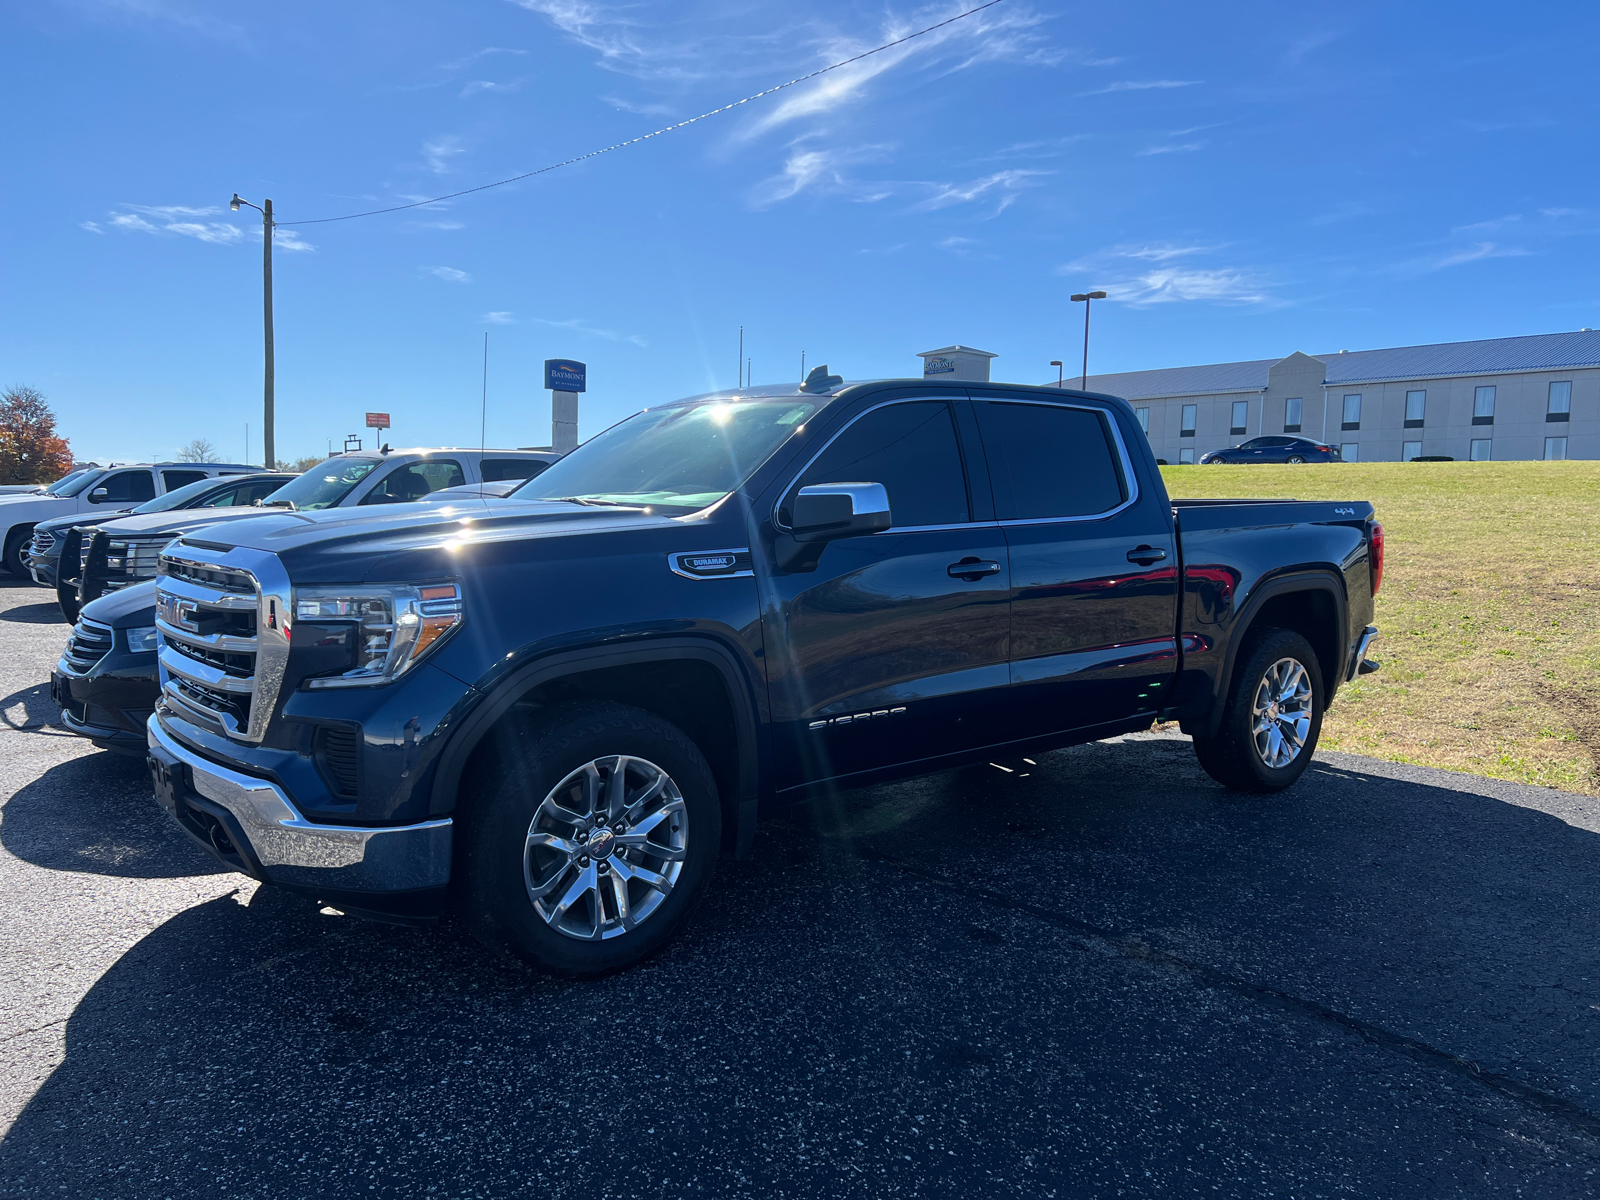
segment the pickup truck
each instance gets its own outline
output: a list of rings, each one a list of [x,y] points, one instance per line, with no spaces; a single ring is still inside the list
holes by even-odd
[[[761,808],[870,783],[1105,738],[1175,718],[1192,737],[1202,767],[1227,787],[1262,793],[1289,787],[1306,769],[1333,693],[1367,663],[1384,537],[1366,502],[1172,502],[1128,403],[1105,395],[1021,386],[893,380],[846,384],[823,371],[803,384],[707,395],[648,409],[605,431],[496,504],[270,515],[188,535],[163,551],[156,598],[162,699],[147,728],[157,800],[224,864],[352,913],[405,922],[430,919],[449,903],[483,941],[557,975],[588,976],[630,965],[668,942],[704,891],[719,852],[747,853]]]

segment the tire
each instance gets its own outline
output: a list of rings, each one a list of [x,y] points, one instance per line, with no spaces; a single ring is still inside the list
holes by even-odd
[[[1220,457],[1213,457],[1208,459],[1206,465],[1227,465],[1227,460]]]
[[[1286,460],[1287,464],[1301,465],[1307,461],[1303,456],[1297,455],[1291,455]]]
[[[465,826],[462,839],[460,908],[465,923],[484,944],[559,977],[593,977],[629,967],[659,951],[673,938],[704,894],[722,841],[720,803],[712,773],[700,751],[680,729],[649,712],[609,702],[582,702],[554,707],[522,727],[508,726],[463,780]],[[594,794],[607,800],[618,765],[622,765],[625,794],[636,807],[631,819],[611,808],[601,812],[608,819],[596,825]],[[605,837],[604,858],[582,852]]]
[[[1260,793],[1280,792],[1297,781],[1310,762],[1320,736],[1325,694],[1316,655],[1306,638],[1291,630],[1267,629],[1252,637],[1242,651],[1242,660],[1231,681],[1226,708],[1216,734],[1208,738],[1194,737],[1194,749],[1203,769],[1224,786],[1241,791]],[[1257,735],[1257,699],[1269,699],[1268,688],[1290,718],[1273,721],[1263,704],[1262,733]]]
[[[31,526],[10,531],[5,540],[3,549],[0,553],[0,566],[13,575],[26,582],[32,582],[23,560],[23,552],[31,536],[32,530]]]

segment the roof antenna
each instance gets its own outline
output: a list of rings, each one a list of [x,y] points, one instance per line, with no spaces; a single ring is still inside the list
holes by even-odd
[[[838,386],[843,382],[842,376],[829,374],[828,364],[824,364],[812,370],[808,375],[799,390],[804,393],[825,393]]]

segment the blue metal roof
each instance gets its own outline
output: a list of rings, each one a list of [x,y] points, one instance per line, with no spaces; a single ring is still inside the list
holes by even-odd
[[[1331,386],[1386,380],[1421,379],[1591,367],[1600,367],[1600,331],[1584,331],[1314,355],[1326,363],[1326,385]],[[1264,390],[1267,385],[1269,370],[1279,359],[1251,361],[1104,374],[1089,377],[1089,390],[1136,399]]]

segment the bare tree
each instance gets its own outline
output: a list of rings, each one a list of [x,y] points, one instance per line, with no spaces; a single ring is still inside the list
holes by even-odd
[[[204,463],[214,463],[222,461],[215,445],[203,438],[196,438],[178,450],[178,460],[183,462]]]
[[[56,434],[55,419],[41,392],[29,386],[17,385],[0,392],[0,483],[11,484],[48,483],[64,475],[71,469],[72,459],[68,442]]]

